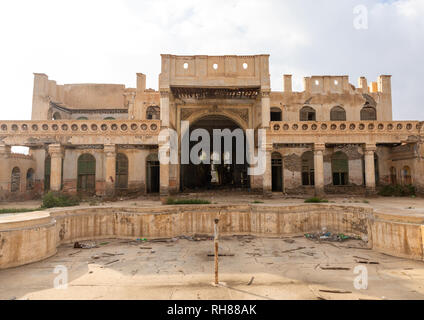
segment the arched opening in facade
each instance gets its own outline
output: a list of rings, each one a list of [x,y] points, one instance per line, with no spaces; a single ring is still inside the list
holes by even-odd
[[[402,184],[405,185],[411,185],[412,183],[412,179],[411,170],[409,166],[404,166],[402,170]]]
[[[147,108],[146,113],[146,119],[149,120],[159,120],[160,118],[160,108],[157,106],[151,106]]]
[[[391,167],[390,170],[390,184],[393,185],[397,185],[397,172],[395,167]]]
[[[12,169],[11,178],[11,192],[19,192],[20,190],[20,186],[21,172],[19,167],[15,167]]]
[[[365,105],[361,110],[360,115],[360,119],[363,121],[373,121],[377,120],[376,110],[374,107],[367,105]]]
[[[52,117],[52,120],[61,120],[62,118],[60,113],[59,112],[55,112]]]
[[[83,154],[78,158],[77,173],[78,171],[77,188],[77,192],[89,195],[91,194],[95,194],[96,174],[96,161],[94,156],[90,154]]]
[[[147,157],[146,162],[146,185],[147,193],[158,193],[160,189],[160,166],[159,159],[157,154],[151,154]]]
[[[77,120],[88,120],[88,117],[82,116],[80,117],[78,117]]]
[[[50,155],[47,155],[45,159],[44,166],[44,191],[49,191],[50,189],[50,185],[51,167],[51,159]]]
[[[348,185],[349,181],[348,158],[346,154],[340,151],[338,151],[332,155],[331,163],[332,167],[332,171],[333,183],[334,186],[339,186]]]
[[[330,120],[333,121],[346,121],[346,113],[345,109],[339,106],[335,106],[337,107],[333,107],[330,112]]]
[[[248,174],[248,166],[246,156],[246,137],[244,131],[239,124],[230,118],[223,115],[210,115],[201,118],[190,125],[190,133],[183,133],[182,139],[188,138],[195,129],[203,129],[208,132],[210,139],[210,150],[205,150],[205,155],[198,154],[199,160],[199,164],[193,163],[191,158],[188,164],[181,164],[180,177],[180,191],[187,189],[195,190],[214,189],[250,188],[250,180]],[[219,136],[215,138],[213,135],[213,130],[224,130],[227,129],[232,133],[240,133],[239,138],[231,136],[231,148],[226,149],[224,137]],[[199,141],[190,141],[189,149],[191,154],[193,148],[202,140],[199,137]],[[217,143],[214,139],[220,139],[221,143],[221,150],[214,150],[214,144]],[[239,159],[237,159],[237,148],[239,148]]]
[[[282,112],[280,108],[276,107],[272,107],[270,113],[270,120],[273,121],[282,121]]]
[[[283,190],[283,160],[281,154],[278,152],[274,152],[271,157],[272,165],[272,191],[275,192],[282,192]]]
[[[31,168],[27,170],[26,179],[26,190],[32,190],[34,189],[35,179],[35,173],[34,169]]]
[[[308,106],[304,106],[300,111],[300,121],[316,121],[316,112],[313,108]]]
[[[302,166],[302,185],[307,186],[312,186],[315,184],[314,181],[314,155],[312,151],[308,151],[304,153],[303,153],[301,158]]]
[[[117,120],[113,117],[105,117],[104,120]]]
[[[119,191],[124,191],[128,189],[128,159],[126,155],[121,153],[118,153],[116,157],[116,170],[115,185],[115,189]]]

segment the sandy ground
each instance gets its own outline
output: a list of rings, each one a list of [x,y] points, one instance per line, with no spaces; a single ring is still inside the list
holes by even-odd
[[[220,252],[229,255],[220,257],[220,281],[225,283],[217,287],[212,286],[214,265],[213,258],[208,256],[213,251],[213,240],[195,241],[182,239],[172,242],[139,243],[134,241],[114,240],[97,241],[99,248],[87,249],[74,249],[72,245],[61,246],[55,256],[43,261],[20,267],[0,271],[0,299],[182,299],[186,300],[207,299],[229,300],[236,299],[424,299],[424,263],[392,257],[365,249],[347,248],[364,246],[361,241],[351,240],[344,242],[320,243],[300,237],[290,238],[257,238],[245,236],[223,238],[220,243]],[[368,286],[366,290],[355,290],[354,279],[359,276],[353,272],[356,266],[366,267],[368,275]],[[57,266],[65,266],[68,271],[68,287],[64,289],[54,289],[55,277],[62,275],[53,273]],[[333,267],[347,270],[325,270]],[[366,261],[379,264],[362,264]],[[324,290],[337,291],[333,293]]]

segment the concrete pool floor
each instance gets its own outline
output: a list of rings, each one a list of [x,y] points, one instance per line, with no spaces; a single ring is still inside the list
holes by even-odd
[[[239,299],[424,299],[424,262],[392,257],[363,248],[364,242],[357,240],[342,242],[315,242],[302,237],[284,238],[259,238],[248,236],[224,237],[220,242],[220,252],[227,255],[220,258],[220,280],[226,284],[213,288],[214,266],[213,257],[208,256],[213,250],[213,240],[195,241],[184,239],[168,242],[142,242],[123,240],[107,240],[97,241],[98,248],[86,249],[74,249],[72,244],[60,246],[56,255],[43,261],[15,268],[0,270],[0,299],[181,299],[185,300],[208,299],[228,300]],[[353,280],[359,275],[354,273],[354,268],[359,265],[366,267],[368,274],[368,289],[356,291]],[[61,265],[68,269],[68,289],[54,289],[54,280],[59,274],[54,273],[55,268]],[[328,270],[328,268],[342,268],[347,270]],[[379,264],[363,264],[369,262]]]

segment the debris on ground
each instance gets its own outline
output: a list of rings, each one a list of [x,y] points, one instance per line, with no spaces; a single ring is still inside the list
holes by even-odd
[[[97,248],[98,248],[98,245],[94,242],[75,242],[74,244],[74,248],[86,249]]]
[[[344,233],[334,233],[326,231],[321,231],[323,232],[313,233],[306,233],[304,236],[308,239],[313,240],[324,241],[341,242],[353,239],[358,240],[360,240],[360,238],[343,234]]]
[[[306,247],[299,247],[295,249],[293,249],[282,251],[282,253],[289,253],[300,250],[306,249]]]
[[[331,290],[321,289],[318,291],[326,293],[346,294],[350,294],[352,293],[351,291],[339,290]]]
[[[287,243],[292,244],[296,241],[292,239],[284,239],[283,241]]]
[[[104,266],[112,264],[121,261],[118,259],[116,260],[110,261],[104,264]]]
[[[357,263],[364,264],[375,264],[373,265],[378,264],[380,263],[375,261],[359,260],[354,261]]]
[[[154,239],[147,241],[150,242],[156,243],[160,242],[169,243],[178,241],[178,238],[156,238],[158,239]]]
[[[150,250],[153,248],[151,247],[140,247],[140,249],[146,250]]]
[[[352,268],[344,267],[324,267],[320,266],[321,269],[324,270],[344,270],[346,271],[351,269]]]
[[[253,277],[251,277],[251,278],[247,285],[250,286],[253,282],[255,278]]]
[[[81,252],[82,252],[82,250],[78,250],[78,251],[73,252],[68,255],[71,256],[72,256],[77,254]]]
[[[230,257],[234,257],[235,255],[231,253],[218,253],[218,256],[221,257],[226,257],[226,256]],[[213,253],[208,253],[207,255],[208,257],[212,257],[216,255]]]

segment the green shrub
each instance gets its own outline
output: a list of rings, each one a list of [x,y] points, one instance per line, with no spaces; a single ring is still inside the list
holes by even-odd
[[[329,201],[325,199],[322,199],[318,197],[311,197],[313,198],[309,198],[304,201],[306,203],[328,203]]]
[[[211,204],[211,202],[207,200],[195,199],[178,199],[168,198],[166,204],[169,205],[180,205],[189,204],[187,205],[194,204]]]
[[[402,197],[415,196],[416,194],[416,190],[415,186],[411,185],[387,185],[383,187],[382,187],[379,192],[378,194],[382,196],[387,197],[393,196]]]
[[[78,198],[74,196],[71,196],[66,194],[55,192],[50,192],[43,196],[43,201],[42,208],[67,207],[80,205],[79,204],[80,202]]]

